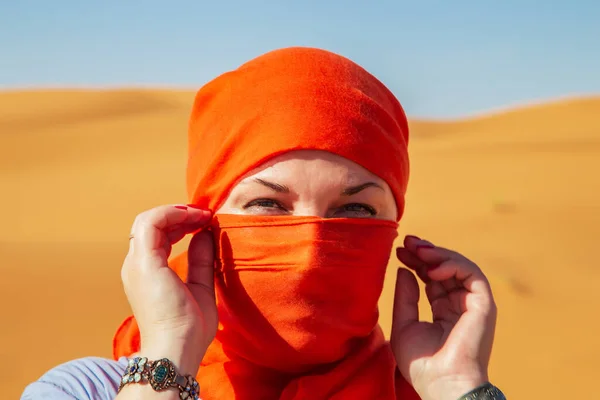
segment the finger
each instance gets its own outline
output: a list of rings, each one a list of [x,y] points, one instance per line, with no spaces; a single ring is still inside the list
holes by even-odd
[[[459,286],[463,287],[470,292],[475,294],[484,296],[486,299],[491,298],[491,289],[487,279],[481,270],[477,265],[465,258],[458,258],[454,259],[448,259],[440,264],[429,268],[427,274],[433,281],[440,282],[449,280],[453,278],[459,283]]]
[[[134,249],[143,253],[150,252],[154,250],[161,249],[167,239],[165,235],[166,231],[177,225],[188,228],[191,232],[198,224],[207,223],[210,219],[210,212],[184,206],[175,206],[169,205],[154,208],[139,215],[135,220],[132,233],[133,235]]]
[[[407,267],[413,270],[415,270],[421,267],[427,264],[420,259],[419,259],[416,254],[412,253],[411,251],[404,247],[397,247],[396,252],[397,258]]]
[[[458,253],[441,247],[437,247],[425,241],[421,241],[421,243],[412,243],[413,253],[419,260],[429,266],[429,270],[434,269],[439,265],[453,259],[473,266],[478,269],[474,263]],[[461,278],[455,276],[451,276],[447,279],[440,281],[448,293],[463,286],[461,283],[456,280]]]
[[[414,236],[406,236],[405,241],[406,248],[402,253],[403,259],[409,259],[415,265],[431,265],[432,267],[451,258],[465,258],[461,255],[453,251],[437,247],[430,242]],[[454,276],[439,283],[444,288],[447,294],[461,287],[461,285]],[[416,269],[419,276],[425,283],[430,281],[427,271]]]
[[[477,351],[477,347],[484,341],[493,340],[493,331],[495,326],[496,312],[496,307],[488,280],[478,266],[465,259],[460,260],[452,259],[443,263],[438,267],[429,270],[428,274],[433,281],[440,281],[455,277],[463,286],[464,290],[457,290],[450,294],[456,296],[455,302],[461,305],[455,305],[463,311],[456,325],[456,332],[452,334],[449,340],[456,341],[456,345],[462,343],[470,346],[472,351]],[[465,342],[467,335],[470,339]],[[492,337],[486,339],[486,335]]]
[[[155,226],[160,225],[165,225],[164,230],[168,230],[171,226],[175,226],[184,221],[187,217],[187,211],[185,206],[171,205],[173,206],[162,206],[143,212],[136,217],[131,229],[130,238],[130,252],[140,254],[148,254],[150,250],[155,250],[159,248],[165,248],[166,241],[160,229]],[[165,207],[169,208],[167,211]]]
[[[205,297],[207,294],[214,298],[214,244],[212,235],[207,229],[195,234],[191,241],[188,250],[188,274],[186,282],[197,300],[201,302],[201,297]]]
[[[415,266],[415,270],[423,282],[428,283],[430,282],[427,272],[427,268],[422,266],[432,266],[432,260],[423,259],[422,254],[426,250],[435,248],[435,245],[428,241],[418,238],[419,237],[409,235],[405,237],[404,242],[406,247],[402,250],[398,249],[397,253],[401,261],[405,260],[411,263],[411,266]],[[454,278],[449,279],[449,280],[441,282],[440,285],[446,289],[446,292],[450,292],[454,290],[459,286]],[[442,261],[446,259],[444,257],[442,260],[437,259],[434,261]]]
[[[431,242],[425,241],[419,238],[410,236],[405,239],[405,247],[412,252],[421,260],[429,265],[427,275],[431,280],[451,289],[448,295],[452,302],[453,309],[461,316],[452,328],[447,342],[450,347],[457,348],[462,348],[476,355],[482,348],[484,353],[490,349],[493,340],[497,310],[487,278],[476,264],[456,252],[443,248],[434,246]]]
[[[427,274],[427,269],[428,265],[407,249],[403,247],[396,248],[396,253],[399,260],[406,266],[410,269],[414,271],[417,275],[424,283],[428,283],[430,280]]]
[[[437,265],[451,258],[464,258],[463,256],[453,251],[440,247],[438,247],[429,241],[408,235],[404,240],[405,248],[422,262],[433,266]]]
[[[442,284],[441,282],[434,281],[430,281],[425,287],[425,291],[430,304],[437,300],[448,296],[448,292]]]
[[[448,348],[460,349],[466,356],[477,357],[484,361],[485,366],[489,362],[492,346],[494,339],[496,319],[496,309],[495,304],[485,312],[474,310],[467,305],[464,311],[452,329],[447,340]],[[452,292],[458,296],[457,301],[466,304],[473,303],[472,297],[475,295],[465,290]]]
[[[434,268],[442,263],[451,259],[464,260],[470,263],[473,262],[456,252],[442,247],[436,246],[427,241],[422,241],[421,243],[413,244],[410,249],[421,261],[427,264],[432,268]]]
[[[448,293],[450,293],[463,286],[458,282],[457,282],[456,278],[453,277],[449,279],[440,282],[440,283]],[[428,275],[427,271],[426,274]]]
[[[200,222],[196,223],[192,223],[187,225],[179,225],[175,228],[165,233],[167,241],[166,242],[170,245],[172,245],[178,242],[182,239],[187,235],[196,231],[198,231],[203,228],[207,224]]]
[[[427,271],[427,275],[432,281],[439,282],[444,288],[449,293],[463,288],[476,295],[468,298],[477,300],[477,307],[486,307],[490,306],[490,301],[493,301],[489,282],[479,267],[474,263],[465,257],[451,250],[436,246],[423,245],[423,241],[417,240],[413,240],[409,245],[416,253],[419,259],[429,264],[430,266]]]
[[[411,235],[407,235],[404,240],[404,247],[412,253],[417,255],[420,248],[435,247],[432,243],[426,240]]]
[[[445,282],[430,281],[425,287],[425,291],[430,305],[434,322],[447,322],[454,325],[462,313],[460,307],[455,307],[455,303],[456,291],[449,293],[443,284]]]
[[[178,224],[171,227],[165,229],[165,232],[161,241],[161,246],[167,259],[170,255],[172,250],[172,246],[177,243],[187,235],[196,231],[200,230],[205,224],[199,223],[191,223],[187,225],[183,224]]]
[[[454,312],[461,315],[467,311],[466,306],[466,296],[471,292],[469,292],[463,288],[461,289],[456,289],[448,294],[448,296],[450,299]]]
[[[449,297],[447,295],[446,297],[442,297],[435,300],[430,303],[433,318],[433,322],[442,322],[450,324],[446,327],[450,328],[457,323],[461,315],[454,310],[452,303]]]
[[[404,252],[409,254],[404,256],[406,258],[410,258],[416,264],[421,263],[421,265],[426,264],[432,264],[432,262],[428,262],[422,259],[423,255],[430,255],[431,252],[426,250],[434,248],[436,247],[431,242],[412,236],[407,236],[405,240],[408,247]],[[441,285],[445,288],[448,293],[460,287],[455,278],[452,278],[441,282]],[[435,261],[442,261],[446,259],[446,254],[440,258],[435,259]],[[447,249],[447,256],[450,257],[455,253]],[[427,283],[428,278],[422,279]],[[431,259],[427,260],[431,261]]]
[[[397,274],[393,311],[392,334],[399,332],[409,325],[419,321],[419,314],[418,305],[420,293],[416,277],[408,270],[403,268],[399,268]]]

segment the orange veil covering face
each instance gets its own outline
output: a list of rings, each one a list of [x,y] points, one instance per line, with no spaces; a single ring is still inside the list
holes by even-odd
[[[210,226],[216,244],[215,287],[220,322],[217,335],[206,354],[198,374],[202,399],[269,399],[288,400],[311,399],[418,399],[416,393],[398,373],[392,352],[377,324],[378,314],[377,306],[392,245],[397,233],[397,222],[368,219],[325,219],[314,217],[270,217],[217,215]],[[407,151],[408,133],[407,120],[399,102],[381,82],[350,60],[327,51],[308,48],[288,48],[267,53],[208,83],[197,94],[189,125],[187,184],[190,202],[214,211],[223,203],[231,189],[243,175],[271,158],[289,151],[305,149],[328,151],[353,161],[385,180],[393,192],[398,208],[398,220],[402,215],[409,168]],[[141,336],[132,315],[125,320],[115,335],[113,347],[115,358],[139,351]],[[183,254],[170,260],[170,265],[183,280],[187,275],[187,256]]]

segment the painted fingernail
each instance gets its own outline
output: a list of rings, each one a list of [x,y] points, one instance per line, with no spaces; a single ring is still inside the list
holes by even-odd
[[[191,208],[196,209],[204,210],[204,208],[198,205],[192,204],[188,204],[187,206]]]
[[[413,235],[406,235],[405,239],[406,238],[407,239],[418,240],[422,240],[418,237]]]
[[[175,206],[175,208],[183,210],[187,210],[187,207],[185,206],[181,206],[177,205],[179,206]]]
[[[435,247],[435,246],[431,244],[425,243],[426,244],[421,244],[416,246],[416,250],[419,251],[421,249],[431,249]]]

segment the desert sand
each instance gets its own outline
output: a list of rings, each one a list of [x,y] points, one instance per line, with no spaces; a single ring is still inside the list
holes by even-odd
[[[410,145],[412,168],[406,215],[400,226],[401,235],[411,233],[459,251],[476,261],[491,279],[499,309],[499,319],[490,377],[512,399],[591,398],[598,373],[600,321],[600,269],[596,259],[600,232],[600,98],[582,98],[549,102],[458,121],[411,121],[412,133]],[[103,91],[51,90],[0,93],[0,204],[1,306],[0,353],[0,398],[17,399],[25,385],[53,366],[74,358],[92,355],[110,357],[113,331],[129,311],[118,274],[127,248],[129,226],[138,212],[163,203],[185,202],[184,173],[186,157],[186,125],[194,93],[190,91],[112,90]],[[381,304],[381,325],[389,332],[396,261],[392,261]],[[423,316],[428,318],[427,305],[422,304]]]

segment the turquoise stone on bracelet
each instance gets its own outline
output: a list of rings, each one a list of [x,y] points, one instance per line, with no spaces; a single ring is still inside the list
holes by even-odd
[[[156,382],[160,384],[164,382],[167,377],[168,372],[168,368],[164,364],[160,364],[154,369],[153,373],[153,377]]]

